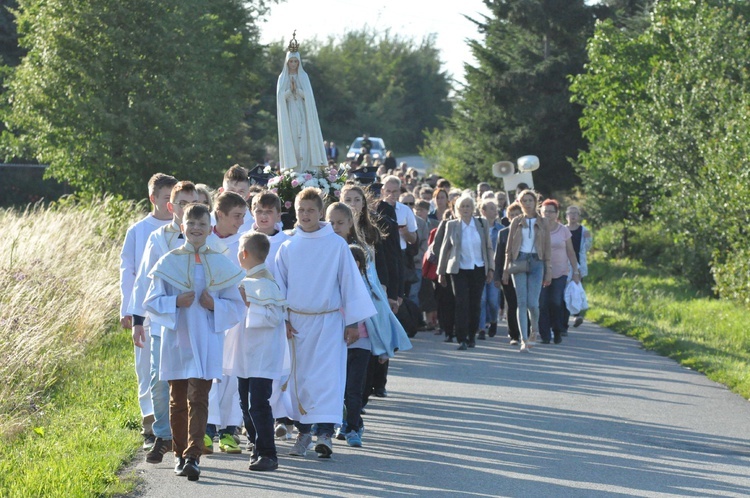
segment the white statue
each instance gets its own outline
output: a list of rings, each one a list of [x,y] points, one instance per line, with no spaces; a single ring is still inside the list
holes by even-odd
[[[313,92],[308,76],[302,66],[295,32],[289,45],[284,66],[277,83],[277,111],[280,165],[282,169],[293,169],[301,171],[327,166],[327,156],[325,150]]]

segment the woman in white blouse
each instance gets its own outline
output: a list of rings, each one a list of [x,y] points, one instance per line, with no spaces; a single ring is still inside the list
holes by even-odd
[[[438,255],[438,283],[444,286],[451,285],[455,298],[455,328],[460,351],[475,346],[475,334],[478,329],[481,310],[481,295],[485,283],[492,282],[494,274],[494,261],[488,223],[484,218],[473,216],[475,209],[474,199],[467,193],[456,199],[456,218],[442,223],[439,227],[434,240],[435,251]]]

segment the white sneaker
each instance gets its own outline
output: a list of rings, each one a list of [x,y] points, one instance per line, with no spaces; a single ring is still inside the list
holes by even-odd
[[[287,441],[292,439],[293,437],[293,432],[295,428],[293,424],[290,424],[286,425],[287,432],[285,438]]]
[[[274,433],[277,438],[280,438],[285,439],[288,433],[286,425],[282,423],[277,423],[274,428]]]
[[[304,433],[298,433],[297,438],[294,444],[292,449],[289,453],[290,456],[297,456],[302,457],[306,456],[307,451],[308,447],[312,442],[312,437],[310,433],[302,434]]]
[[[317,443],[315,446],[315,451],[318,455],[318,458],[330,458],[333,452],[332,449],[332,443],[331,436],[327,434],[324,434],[317,437]]]

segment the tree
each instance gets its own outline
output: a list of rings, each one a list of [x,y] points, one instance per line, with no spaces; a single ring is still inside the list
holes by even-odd
[[[19,0],[18,26],[22,45],[29,52],[9,79],[3,119],[10,129],[3,136],[8,153],[30,157],[51,165],[47,173],[80,189],[92,191],[115,191],[129,197],[141,197],[148,177],[158,170],[196,181],[212,182],[233,160],[244,109],[254,93],[247,76],[256,52],[257,34],[253,31],[250,13],[239,0],[134,0],[126,2],[111,0]],[[255,2],[262,11],[265,3]]]
[[[589,48],[590,61],[586,73],[577,77],[573,88],[577,101],[585,105],[582,122],[585,136],[590,142],[589,151],[581,156],[581,171],[587,190],[600,205],[612,204],[621,210],[619,215],[637,224],[652,219],[668,237],[671,267],[700,287],[709,288],[715,282],[720,293],[750,303],[750,268],[747,264],[749,230],[746,225],[749,214],[750,186],[747,163],[750,113],[750,25],[747,21],[748,4],[730,0],[700,1],[674,0],[655,4],[650,27],[639,35],[627,34],[607,22],[599,26]],[[602,209],[608,220],[616,220],[618,209]]]
[[[585,49],[586,39],[593,30],[596,7],[587,6],[583,0],[570,1],[554,0],[504,0],[495,2],[486,1],[491,14],[483,19],[474,21],[484,36],[484,41],[471,40],[470,45],[479,65],[466,67],[466,86],[460,91],[456,112],[450,124],[454,138],[465,143],[466,156],[458,159],[464,163],[461,185],[465,186],[491,178],[491,164],[502,159],[515,159],[520,156],[530,154],[538,155],[542,166],[535,175],[535,185],[547,193],[572,187],[578,180],[568,159],[577,157],[579,150],[585,147],[578,124],[581,110],[579,105],[570,102],[568,76],[582,72],[586,54]]]

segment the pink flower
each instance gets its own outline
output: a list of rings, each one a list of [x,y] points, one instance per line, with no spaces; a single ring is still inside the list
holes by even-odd
[[[291,185],[291,186],[296,188],[299,184],[299,183],[296,179],[292,180]]]
[[[341,190],[335,190],[334,193],[335,197],[340,197],[341,192],[339,191]]]
[[[305,180],[308,181],[312,179],[312,175],[308,173],[304,175]]]
[[[335,181],[337,178],[335,174],[330,174],[328,177],[329,182],[335,182]]]
[[[271,192],[275,193],[273,194],[278,194],[278,190],[277,188],[273,188],[272,190],[271,188]]]
[[[289,201],[286,201],[284,204],[285,208],[289,209],[292,205],[293,204]]]

